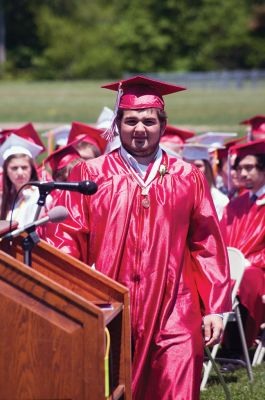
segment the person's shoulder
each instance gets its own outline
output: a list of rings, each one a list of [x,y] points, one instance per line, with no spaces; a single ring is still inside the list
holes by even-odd
[[[241,207],[245,204],[249,202],[249,193],[250,192],[246,191],[231,199],[227,206],[229,210],[230,209],[237,209]]]
[[[72,172],[71,170],[71,175],[84,177],[85,176],[95,177],[100,178],[102,175],[105,179],[109,176],[115,175],[118,163],[117,156],[118,158],[118,154],[115,149],[113,152],[106,154],[100,156],[86,161],[82,161],[73,167]]]
[[[86,167],[90,170],[93,169],[101,169],[108,160],[111,154],[111,153],[107,154],[104,154],[96,158],[91,159],[86,161],[85,162]]]

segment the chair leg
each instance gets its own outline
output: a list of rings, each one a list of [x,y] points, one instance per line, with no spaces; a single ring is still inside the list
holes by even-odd
[[[257,365],[260,365],[263,360],[263,359],[265,355],[265,347],[263,344],[263,348],[262,346],[257,362]]]
[[[203,375],[203,378],[201,382],[200,390],[204,390],[206,386],[208,380],[212,367],[212,362],[210,359],[206,364]],[[220,345],[219,344],[215,344],[212,349],[211,354],[212,359],[215,359],[217,353]]]
[[[241,340],[243,351],[244,357],[245,359],[248,376],[250,381],[253,382],[254,378],[248,350],[243,327],[241,316],[238,304],[236,306],[235,304],[234,310],[236,317],[237,322],[238,324],[239,332]]]
[[[256,348],[252,362],[252,367],[256,367],[254,366],[258,365],[258,361],[260,356],[260,354],[262,350],[262,344],[261,340],[258,344],[257,348]]]
[[[260,365],[264,357],[265,353],[265,329],[262,334],[261,338],[254,355],[252,363],[252,366]]]
[[[209,348],[206,347],[205,350],[218,377],[222,386],[223,386],[224,392],[225,392],[226,400],[231,400],[231,395],[228,387],[216,363],[214,359],[213,359],[210,351]]]
[[[204,369],[203,377],[201,383],[200,390],[204,390],[206,386],[210,374],[212,367],[212,363],[210,359],[206,364],[205,368]],[[219,348],[220,346],[219,342],[218,344],[214,345],[212,349],[211,354],[212,359],[215,359]],[[224,316],[223,321],[224,331],[227,324],[229,317],[229,313],[225,313]]]

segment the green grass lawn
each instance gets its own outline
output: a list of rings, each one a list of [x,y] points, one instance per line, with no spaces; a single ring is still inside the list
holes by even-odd
[[[106,82],[85,81],[61,82],[42,82],[0,81],[0,128],[2,123],[22,123],[27,122],[52,124],[69,123],[76,120],[91,124],[95,122],[104,105],[113,109],[115,101],[116,93],[99,87]],[[169,123],[193,128],[199,133],[207,130],[244,132],[244,127],[239,125],[239,121],[258,114],[265,114],[265,83],[256,88],[246,87],[242,89],[231,88],[227,89],[201,88],[193,88],[166,97],[166,108],[169,118]]]
[[[247,373],[245,369],[241,369],[231,373],[223,375],[226,382],[230,391],[232,400],[261,400],[265,399],[265,364],[263,361],[263,364],[254,368],[253,367],[254,378],[254,382],[250,385],[248,378]],[[213,373],[210,377],[207,385],[207,389],[201,392],[201,400],[222,400],[226,398],[224,391],[216,375]]]

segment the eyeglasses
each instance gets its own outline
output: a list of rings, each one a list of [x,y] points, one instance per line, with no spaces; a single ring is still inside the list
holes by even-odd
[[[236,171],[240,173],[244,170],[249,173],[250,172],[254,169],[257,168],[257,164],[247,164],[245,165],[237,166]]]

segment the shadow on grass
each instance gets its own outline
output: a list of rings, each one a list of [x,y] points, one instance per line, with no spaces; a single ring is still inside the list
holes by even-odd
[[[225,382],[228,384],[231,383],[237,383],[239,380],[239,378],[235,375],[232,373],[225,373],[227,374],[222,374],[223,377]],[[207,383],[207,386],[210,387],[210,386],[220,384],[220,381],[218,377],[213,375],[214,376],[210,376]]]

